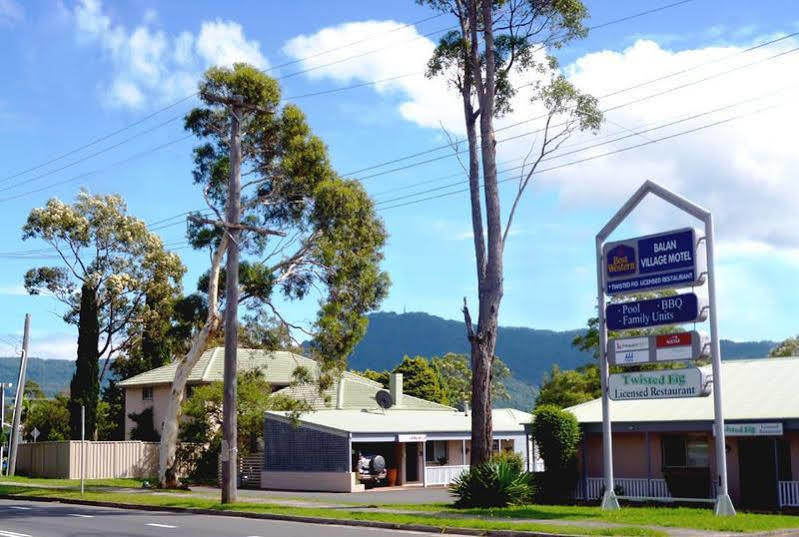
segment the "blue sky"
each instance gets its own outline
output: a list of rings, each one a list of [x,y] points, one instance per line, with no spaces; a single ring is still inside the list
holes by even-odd
[[[0,220],[5,230],[0,253],[43,247],[20,239],[20,229],[29,210],[53,196],[72,201],[79,188],[124,195],[132,214],[152,223],[204,205],[191,182],[190,138],[151,152],[152,148],[185,137],[179,118],[195,103],[190,99],[117,136],[39,169],[16,175],[148,115],[192,93],[202,70],[211,64],[247,60],[280,77],[285,97],[303,107],[314,130],[328,145],[335,167],[343,174],[447,143],[441,126],[456,137],[463,132],[456,98],[441,81],[430,81],[419,75],[435,39],[420,36],[454,24],[444,16],[405,28],[401,26],[434,14],[410,0],[330,2],[263,3],[198,1],[193,3],[0,0],[0,47],[4,73],[0,91]],[[501,313],[501,324],[562,330],[583,326],[595,303],[593,235],[645,178],[659,181],[714,211],[719,242],[718,276],[721,335],[731,339],[782,339],[798,332],[793,315],[799,294],[793,278],[799,265],[797,186],[791,173],[799,164],[793,143],[797,109],[789,97],[799,81],[798,54],[770,57],[798,46],[795,36],[747,53],[742,50],[799,30],[799,17],[791,0],[766,2],[697,0],[595,30],[586,39],[557,52],[564,73],[582,89],[600,96],[683,70],[669,79],[600,100],[601,108],[615,107],[598,136],[576,136],[549,167],[593,156],[593,160],[540,174],[524,198],[506,250],[506,292]],[[438,161],[362,180],[377,200],[390,235],[385,266],[394,281],[384,311],[422,311],[458,320],[463,296],[475,301],[475,279],[468,207],[463,193],[391,209],[392,205],[421,198],[391,199],[457,181],[460,164],[441,150]],[[75,331],[60,320],[61,306],[50,297],[26,297],[21,285],[26,268],[53,260],[4,258],[0,266],[1,350],[13,350],[25,312],[33,313],[33,355],[73,358]],[[685,226],[691,222],[656,203],[645,203],[617,237]],[[187,263],[186,291],[194,290],[197,276],[207,268],[207,253],[181,248],[186,226],[180,223],[157,230]],[[587,1],[593,26],[668,4],[664,1]],[[717,126],[606,157],[599,155],[738,116],[745,116]],[[529,136],[500,146],[499,162],[517,160],[535,139]],[[285,306],[291,320],[308,323],[315,316],[315,301]],[[498,127],[535,117],[535,107],[520,99],[513,114],[498,121]],[[301,95],[400,76],[382,84],[311,97]],[[502,131],[508,137],[530,131],[532,123]],[[682,122],[613,142],[618,138],[675,121]],[[505,208],[514,189],[512,182],[502,187]],[[108,166],[139,153],[147,153],[120,166]],[[333,53],[318,53],[357,41],[361,42]],[[132,136],[133,140],[89,157]]]

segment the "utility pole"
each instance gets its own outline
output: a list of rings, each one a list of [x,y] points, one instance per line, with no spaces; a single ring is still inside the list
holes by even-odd
[[[240,190],[241,145],[240,126],[243,110],[243,99],[240,95],[229,98],[208,95],[208,99],[227,106],[231,117],[229,146],[230,152],[230,171],[224,228],[229,237],[226,262],[225,315],[225,344],[223,386],[223,436],[221,449],[222,481],[221,500],[223,504],[237,502],[237,496],[237,373],[239,270],[240,204]]]
[[[5,414],[5,389],[13,385],[10,383],[0,383],[0,436],[1,436],[6,427]],[[3,457],[7,440],[4,436],[4,441],[0,445],[0,476],[4,474],[2,466]]]
[[[11,441],[8,466],[8,476],[14,476],[15,472],[16,462],[19,440],[20,431],[19,431],[23,397],[24,397],[24,388],[26,380],[26,370],[28,358],[30,324],[31,318],[31,314],[26,314],[25,318],[23,340],[23,347],[20,368],[18,383],[16,393],[14,417],[12,422]]]

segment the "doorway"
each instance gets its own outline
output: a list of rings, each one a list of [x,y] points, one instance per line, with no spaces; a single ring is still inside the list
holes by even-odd
[[[741,502],[743,506],[750,508],[772,509],[777,506],[777,485],[775,471],[775,448],[774,439],[765,437],[738,438],[739,456],[739,464],[741,495]]]
[[[419,467],[418,444],[414,442],[409,443],[405,443],[405,483],[417,482],[420,480],[419,475]]]

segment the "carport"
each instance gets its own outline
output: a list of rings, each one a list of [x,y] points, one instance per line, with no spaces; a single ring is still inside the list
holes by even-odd
[[[468,467],[471,431],[470,413],[452,410],[408,410],[391,408],[386,410],[382,409],[341,410],[337,409],[319,410],[300,415],[299,419],[287,412],[268,412],[265,417],[265,449],[261,485],[265,489],[329,491],[351,492],[364,489],[357,481],[354,463],[358,452],[383,455],[389,467],[397,470],[397,484],[407,486],[447,485]],[[495,451],[515,451],[530,465],[531,442],[523,427],[532,417],[527,413],[512,409],[497,409],[493,415],[494,425]]]

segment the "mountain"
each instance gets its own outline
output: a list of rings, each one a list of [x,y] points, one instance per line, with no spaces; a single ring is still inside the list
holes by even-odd
[[[369,315],[369,325],[366,335],[356,347],[349,361],[349,366],[355,370],[370,369],[384,370],[395,367],[404,355],[420,355],[428,357],[452,352],[468,354],[469,348],[463,323],[419,312],[398,314],[390,312],[382,312]],[[591,354],[574,349],[571,343],[575,336],[581,334],[584,330],[553,331],[519,327],[500,327],[496,353],[511,369],[513,377],[507,384],[513,403],[518,403],[517,408],[526,409],[532,407],[526,403],[534,399],[535,388],[555,363],[563,369],[571,369],[592,361]],[[771,341],[737,342],[721,340],[722,357],[732,359],[764,357],[775,344]]]
[[[427,356],[442,355],[448,352],[469,353],[464,324],[458,321],[448,320],[424,313],[403,313],[380,312],[369,316],[369,327],[365,336],[355,349],[349,361],[351,369],[390,369],[396,366],[405,354]],[[497,406],[511,406],[522,409],[531,409],[537,386],[555,362],[563,369],[574,368],[591,361],[591,355],[572,348],[571,341],[584,330],[555,331],[518,327],[499,327],[497,354],[511,369],[512,377],[505,382],[512,399],[506,402],[497,402]],[[27,378],[36,381],[49,397],[67,389],[74,371],[74,360],[30,358],[28,366]],[[726,359],[764,357],[775,344],[771,341],[736,342],[721,340],[722,356]],[[19,357],[0,358],[0,382],[18,382]]]
[[[48,397],[54,396],[61,391],[68,390],[70,381],[75,369],[75,364],[73,360],[31,358],[28,361],[26,378],[37,382]],[[20,357],[0,357],[0,383],[13,383],[15,388],[18,380]],[[6,397],[13,398],[12,390],[7,390]]]
[[[366,335],[356,347],[348,364],[354,369],[384,369],[393,368],[405,354],[426,356],[441,355],[447,352],[468,353],[469,348],[463,323],[445,319],[424,313],[399,313],[381,312],[369,315],[369,325]],[[552,363],[558,363],[563,369],[576,367],[591,360],[590,354],[581,352],[571,346],[572,339],[582,331],[576,330],[559,332],[555,331],[515,327],[500,327],[496,354],[510,367],[516,377],[531,383],[539,383],[544,372],[550,369]]]

